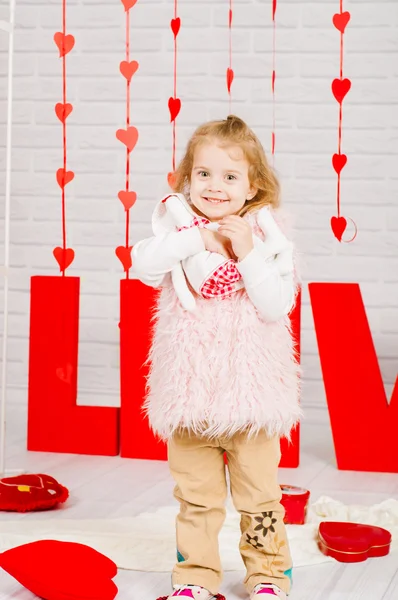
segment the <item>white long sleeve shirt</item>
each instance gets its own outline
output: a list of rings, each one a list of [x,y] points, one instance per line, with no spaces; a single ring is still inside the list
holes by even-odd
[[[265,240],[261,251],[256,247],[241,261],[237,262],[236,266],[242,276],[247,294],[260,315],[267,321],[276,321],[289,313],[294,305],[295,295],[295,290],[293,256],[293,244],[288,242],[284,251],[274,257],[271,245],[267,249],[267,240]],[[161,286],[166,275],[181,261],[206,249],[198,227],[193,227],[182,231],[165,233],[141,240],[132,247],[132,275],[145,284],[155,288]]]

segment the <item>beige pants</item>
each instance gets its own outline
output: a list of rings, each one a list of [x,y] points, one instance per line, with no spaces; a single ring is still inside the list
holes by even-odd
[[[292,566],[285,526],[283,520],[285,511],[280,503],[281,490],[277,480],[279,463],[281,456],[279,437],[269,439],[264,432],[248,441],[246,434],[238,434],[228,439],[209,440],[184,431],[177,434],[170,440],[168,446],[170,471],[177,484],[173,494],[180,503],[180,512],[176,521],[178,562],[173,571],[172,584],[194,584],[206,588],[214,595],[218,594],[223,575],[218,548],[218,536],[226,516],[225,502],[227,497],[226,471],[223,454],[227,453],[232,499],[235,507],[241,515],[241,532],[240,551],[247,573],[244,582],[249,594],[258,583],[273,583],[287,593],[290,591]]]

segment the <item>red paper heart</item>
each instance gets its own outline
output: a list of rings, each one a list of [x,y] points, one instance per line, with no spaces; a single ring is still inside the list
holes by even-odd
[[[137,0],[121,0],[124,6],[126,12],[130,9],[136,4]]]
[[[342,80],[340,79],[334,79],[332,83],[332,91],[337,101],[341,104],[351,87],[351,81],[347,78]]]
[[[54,36],[54,40],[58,48],[60,53],[60,57],[64,56],[70,52],[74,46],[75,42],[75,39],[73,35],[66,35],[61,32],[57,32]]]
[[[125,208],[125,210],[128,210],[135,204],[137,197],[136,193],[132,191],[119,191],[118,196]]]
[[[58,263],[60,267],[61,272],[65,271],[70,265],[73,261],[75,256],[74,250],[70,248],[64,249],[60,247],[56,247],[53,251],[53,254]]]
[[[331,220],[331,227],[336,238],[341,242],[342,236],[347,226],[347,222],[345,218],[343,217],[332,217]]]
[[[74,179],[74,172],[72,171],[65,171],[64,167],[59,169],[58,168],[56,175],[57,181],[60,187],[62,188],[68,184],[68,183]]]
[[[181,100],[178,98],[174,98],[170,97],[168,103],[168,105],[170,113],[170,122],[174,121],[178,115],[180,111],[181,107]]]
[[[68,103],[65,104],[61,103],[57,103],[55,107],[55,111],[57,116],[62,123],[64,123],[66,119],[71,113],[73,109],[73,108],[72,104]]]
[[[233,12],[230,8],[229,13],[229,27],[233,26],[232,25],[233,16]]]
[[[347,156],[344,154],[334,154],[332,159],[332,163],[335,170],[337,174],[340,174],[341,170],[343,169],[347,162]]]
[[[227,84],[228,92],[230,92],[231,87],[234,77],[234,72],[231,68],[227,68],[226,76],[227,80]]]
[[[350,13],[347,11],[340,14],[335,14],[333,17],[333,23],[338,30],[343,34],[347,25],[350,20]]]
[[[0,479],[0,510],[7,511],[25,512],[37,510],[49,509],[53,508],[56,504],[65,502],[69,495],[68,489],[59,484],[53,477],[40,473],[38,474],[24,474],[13,477]]]
[[[53,540],[41,540],[13,548],[0,554],[0,566],[25,587],[38,597],[53,600],[113,600],[119,591],[113,580],[117,573],[117,565],[107,557],[88,546],[76,543]]]
[[[138,138],[138,131],[133,125],[126,130],[122,129],[117,130],[116,135],[117,139],[127,146],[129,152],[133,150],[137,142]]]
[[[174,186],[176,182],[176,174],[173,172],[169,172],[167,176],[167,179],[168,183],[172,190],[174,190]]]
[[[181,19],[178,17],[176,18],[171,20],[171,28],[173,32],[175,37],[178,35],[180,28],[181,23]]]
[[[116,248],[116,254],[119,259],[121,262],[126,272],[130,269],[132,265],[132,261],[131,254],[132,246],[128,247],[120,246]]]
[[[274,21],[275,17],[277,6],[277,0],[273,0],[272,5],[272,17]]]
[[[140,64],[136,61],[126,62],[128,61],[122,61],[120,64],[120,71],[123,76],[129,81],[130,81],[137,70]]]
[[[71,382],[72,375],[73,371],[73,366],[69,363],[64,367],[60,367],[56,369],[56,376],[64,382],[70,384]]]

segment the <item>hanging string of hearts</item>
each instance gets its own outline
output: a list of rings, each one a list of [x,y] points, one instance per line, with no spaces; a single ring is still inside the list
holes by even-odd
[[[126,278],[129,279],[129,271],[132,265],[132,260],[131,256],[132,246],[129,245],[130,233],[130,210],[134,205],[138,196],[135,191],[130,190],[130,154],[134,149],[138,140],[138,130],[130,124],[131,81],[139,66],[138,62],[134,60],[130,61],[130,9],[134,7],[138,0],[121,0],[125,10],[126,44],[126,49],[125,60],[121,61],[119,67],[120,72],[126,81],[126,124],[125,129],[118,129],[116,132],[116,138],[125,146],[126,150],[125,189],[118,192],[118,197],[124,207],[125,213],[125,245],[116,247],[115,252],[121,263],[126,274]]]
[[[272,100],[273,126],[271,138],[271,151],[273,162],[275,157],[276,126],[275,90],[276,72],[276,20],[277,0],[272,0],[272,10],[273,32],[272,62],[271,88],[272,90]]]
[[[67,94],[66,67],[66,55],[73,49],[75,42],[74,36],[66,33],[66,0],[62,1],[62,32],[56,32],[53,39],[59,51],[59,56],[62,60],[62,102],[55,104],[55,113],[62,125],[63,151],[63,166],[56,171],[56,180],[61,190],[62,228],[62,247],[59,246],[53,249],[53,254],[59,266],[61,272],[64,277],[66,270],[74,260],[75,253],[73,249],[66,247],[66,197],[65,188],[74,178],[74,171],[67,171],[67,139],[66,122],[73,109],[72,104],[67,103],[66,92]]]
[[[232,68],[232,29],[233,13],[233,9],[232,0],[229,0],[229,13],[228,17],[229,37],[229,66],[226,72],[226,78],[227,88],[229,96],[229,113],[231,114],[232,111],[231,108],[232,97],[231,92],[231,88],[234,78],[234,72]]]
[[[339,242],[344,241],[342,238],[347,226],[347,219],[341,215],[341,173],[347,163],[347,156],[342,153],[342,144],[343,102],[351,87],[351,81],[343,76],[344,42],[344,34],[351,17],[349,12],[343,10],[343,0],[340,0],[340,13],[336,13],[333,17],[333,24],[340,33],[340,73],[339,78],[334,79],[332,83],[332,92],[339,105],[338,136],[338,151],[333,155],[332,160],[333,167],[337,175],[337,216],[331,217],[331,227],[334,234]],[[357,234],[357,227],[353,220],[349,219],[354,224],[354,236],[346,242],[352,242]]]
[[[181,25],[181,20],[177,15],[178,13],[177,0],[174,0],[174,18],[171,20],[170,25],[174,38],[174,57],[173,80],[173,96],[168,99],[168,106],[170,114],[170,121],[172,124],[173,129],[172,140],[172,171],[168,173],[168,182],[171,188],[173,189],[175,181],[176,157],[176,119],[180,112],[181,108],[181,100],[177,96],[177,39]]]

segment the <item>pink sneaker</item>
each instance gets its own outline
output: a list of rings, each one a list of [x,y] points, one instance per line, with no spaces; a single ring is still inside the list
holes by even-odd
[[[278,586],[271,584],[258,584],[253,590],[250,596],[250,600],[270,600],[273,598],[278,598],[282,600],[287,600],[287,596]]]
[[[206,589],[202,587],[193,585],[187,585],[183,587],[174,591],[174,593],[169,596],[158,598],[158,600],[220,600],[226,600],[225,597],[219,594],[215,596],[210,592]]]

